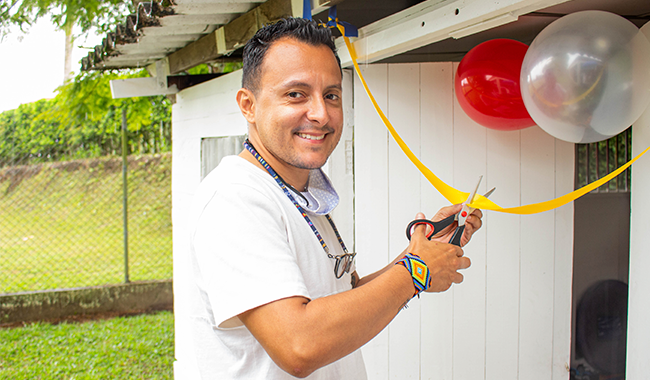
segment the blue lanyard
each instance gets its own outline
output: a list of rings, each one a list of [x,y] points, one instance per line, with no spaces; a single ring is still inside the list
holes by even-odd
[[[253,147],[248,138],[244,143],[244,147],[256,158],[275,180],[284,192],[301,214],[312,230],[329,258],[336,259],[329,251],[329,249],[318,231],[304,210],[290,193],[284,181],[262,157]],[[345,254],[348,254],[347,249],[333,221],[329,215],[325,216],[332,227]]]

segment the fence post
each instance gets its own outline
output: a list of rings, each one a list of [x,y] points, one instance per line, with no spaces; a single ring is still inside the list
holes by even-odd
[[[127,148],[127,123],[126,108],[123,108],[122,113],[122,166],[123,188],[123,228],[124,232],[123,236],[124,246],[124,269],[125,283],[129,283],[128,256],[128,213],[127,209],[128,203],[127,165],[128,167]]]

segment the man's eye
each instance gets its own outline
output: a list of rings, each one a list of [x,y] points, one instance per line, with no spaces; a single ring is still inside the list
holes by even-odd
[[[340,97],[336,94],[329,94],[325,96],[326,99],[331,100],[338,100]]]
[[[298,92],[294,92],[296,91],[288,93],[288,96],[291,98],[297,98],[301,96],[302,95]]]

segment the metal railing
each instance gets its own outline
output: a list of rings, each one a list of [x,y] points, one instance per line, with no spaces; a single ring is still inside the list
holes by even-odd
[[[631,127],[618,135],[603,141],[587,144],[575,144],[576,156],[575,187],[580,188],[601,178],[620,167],[631,159],[632,135]],[[622,173],[605,184],[592,191],[592,193],[615,192],[630,192],[631,171],[629,167]]]

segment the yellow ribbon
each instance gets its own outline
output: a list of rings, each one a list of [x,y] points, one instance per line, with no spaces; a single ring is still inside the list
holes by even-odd
[[[417,158],[396,131],[375,100],[358,66],[356,52],[348,37],[345,37],[344,29],[341,25],[337,25],[343,37],[356,71],[371,102],[390,133],[399,146],[409,159],[429,181],[447,200],[453,204],[465,202],[470,194],[458,190],[448,185],[440,179]],[[562,206],[603,185],[621,173],[647,152],[649,147],[631,160],[606,176],[579,189],[560,197],[548,201],[515,207],[504,208],[500,206],[481,195],[477,194],[469,205],[471,207],[513,214],[533,214],[548,211]]]

